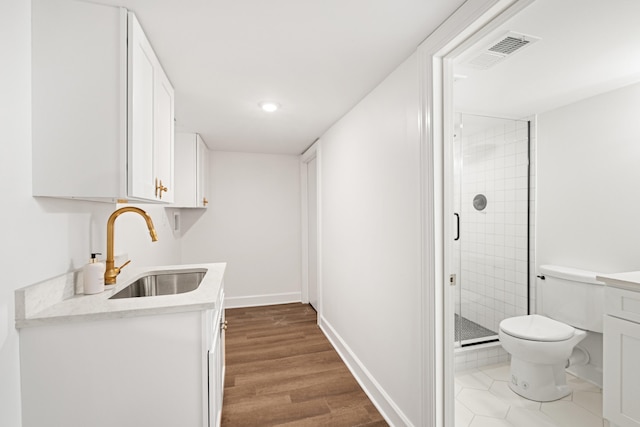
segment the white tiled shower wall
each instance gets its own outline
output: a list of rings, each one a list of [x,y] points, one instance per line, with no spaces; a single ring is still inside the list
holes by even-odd
[[[527,304],[531,305],[531,312],[535,312],[535,289],[536,279],[535,256],[535,182],[536,134],[535,117],[530,117],[530,132],[531,142],[527,141],[527,121],[504,121],[483,131],[462,138],[462,165],[457,164],[455,170],[461,183],[455,195],[456,204],[455,208],[461,215],[460,259],[454,261],[460,263],[459,295],[460,306],[455,308],[457,313],[487,328],[497,332],[499,322],[504,318],[527,313]],[[497,344],[476,347],[467,347],[456,352],[455,365],[456,370],[474,368],[507,360],[508,354]],[[478,193],[487,196],[487,207],[482,211],[477,211],[473,206],[473,199]],[[527,301],[527,274],[528,270],[530,282],[530,301]],[[527,230],[531,236],[527,243]]]

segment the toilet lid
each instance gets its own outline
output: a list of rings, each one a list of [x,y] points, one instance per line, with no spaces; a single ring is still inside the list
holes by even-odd
[[[546,317],[535,314],[531,315],[514,317],[503,320],[500,324],[500,329],[504,332],[512,336],[523,339],[535,341],[544,341],[549,342],[566,340],[572,337],[575,331],[573,327]]]

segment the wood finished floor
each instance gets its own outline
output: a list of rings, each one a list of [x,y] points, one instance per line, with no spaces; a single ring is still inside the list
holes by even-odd
[[[329,342],[316,324],[316,312],[307,304],[286,304],[273,306],[232,309],[225,310],[228,323],[226,335],[226,372],[222,421],[222,427],[312,426],[358,426],[375,427],[388,425],[360,387]]]

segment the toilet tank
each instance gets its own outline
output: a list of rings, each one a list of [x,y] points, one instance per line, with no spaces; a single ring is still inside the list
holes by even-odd
[[[554,265],[541,265],[538,273],[545,279],[539,278],[537,282],[541,289],[541,312],[546,316],[580,329],[602,333],[603,329],[604,297],[604,283],[596,280],[597,273],[589,271]]]

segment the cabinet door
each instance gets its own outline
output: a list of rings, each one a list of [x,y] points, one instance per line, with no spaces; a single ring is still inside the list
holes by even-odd
[[[174,202],[177,207],[194,207],[197,199],[196,186],[196,171],[197,147],[196,134],[190,133],[179,133],[175,134],[174,153],[174,185],[175,189],[174,196]]]
[[[207,207],[210,195],[209,194],[209,150],[199,134],[197,137],[197,175],[196,184],[197,188],[196,199],[196,206]]]
[[[209,411],[209,427],[216,427],[220,425],[221,419],[223,401],[224,381],[224,364],[223,335],[222,322],[223,316],[216,316],[212,326],[214,335],[213,342],[208,354],[208,364],[209,380],[208,389],[209,395],[208,399]]]
[[[223,327],[221,327],[220,344],[220,353],[221,357],[220,366],[220,379],[219,383],[220,391],[220,404],[222,408],[224,392],[225,381],[226,371],[226,333],[227,325],[225,309],[224,296],[224,292],[221,299],[221,320]]]
[[[154,112],[155,72],[156,62],[155,55],[150,45],[134,15],[129,12],[128,17],[128,38],[129,81],[128,136],[128,193],[129,197],[155,200],[154,163]]]
[[[126,171],[127,109],[127,54],[126,50],[127,14],[124,9],[83,2],[60,0],[35,0],[31,2],[31,44],[28,52],[32,65],[30,105],[31,109],[33,196],[74,198],[112,202],[117,198],[125,197],[127,193]]]
[[[174,201],[175,188],[174,185],[174,170],[173,166],[174,162],[174,90],[164,72],[158,64],[156,68],[155,85],[155,113],[154,158],[155,174],[154,181],[158,179],[158,185],[162,185],[162,191],[153,194],[160,200],[170,203]]]
[[[604,417],[613,423],[621,427],[633,427],[640,426],[640,407],[637,402],[640,395],[640,368],[638,364],[640,357],[640,324],[605,315],[604,320],[604,357],[603,390]]]

